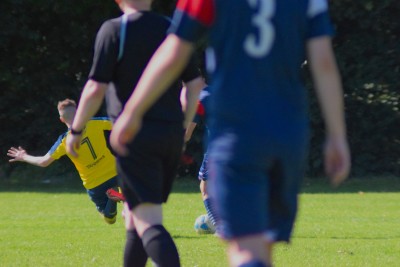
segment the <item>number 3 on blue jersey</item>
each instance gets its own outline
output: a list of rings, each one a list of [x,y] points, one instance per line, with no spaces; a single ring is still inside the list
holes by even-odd
[[[271,20],[274,14],[275,10],[275,0],[246,0],[251,8],[256,9],[256,13],[252,17],[252,25],[258,29],[258,39],[256,34],[251,33],[247,35],[244,41],[244,49],[248,55],[252,57],[259,58],[266,56],[270,51],[275,38],[275,30]]]

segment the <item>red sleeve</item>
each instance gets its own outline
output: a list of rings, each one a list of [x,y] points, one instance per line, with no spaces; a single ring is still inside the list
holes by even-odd
[[[204,116],[205,114],[205,108],[203,104],[199,101],[198,104],[197,113],[196,111],[197,115],[201,116]]]
[[[177,4],[177,8],[200,22],[201,23],[207,26],[209,26],[213,23],[215,15],[215,11],[214,0],[179,0]]]

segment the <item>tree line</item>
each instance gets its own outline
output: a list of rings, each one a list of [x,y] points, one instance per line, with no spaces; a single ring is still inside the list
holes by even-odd
[[[5,178],[16,168],[8,164],[6,154],[9,146],[22,145],[32,154],[43,154],[47,152],[59,134],[65,131],[65,125],[59,122],[56,106],[58,101],[67,97],[78,100],[89,71],[93,54],[93,46],[96,32],[104,20],[119,16],[120,12],[114,1],[76,0],[1,0],[0,5],[0,98],[1,152],[0,177]],[[400,85],[400,21],[397,16],[400,12],[400,4],[395,0],[334,1],[330,0],[330,11],[336,33],[333,42],[344,85],[347,126],[352,153],[353,167],[352,176],[384,175],[400,175],[400,115],[399,111]],[[319,176],[323,174],[322,144],[324,136],[324,129],[306,65],[303,69],[305,83],[309,89],[311,126],[310,154],[307,171],[308,176]],[[202,156],[202,127],[198,128],[187,152],[195,161],[181,169],[183,173],[195,175]],[[172,15],[176,0],[154,0],[154,10],[168,16]]]

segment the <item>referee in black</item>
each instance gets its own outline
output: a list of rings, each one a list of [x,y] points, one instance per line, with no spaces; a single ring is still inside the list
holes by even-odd
[[[142,128],[132,143],[128,145],[129,153],[124,156],[117,156],[118,173],[121,178],[120,185],[126,200],[125,204],[128,208],[125,217],[127,228],[127,238],[124,254],[124,266],[145,266],[148,256],[158,266],[180,266],[178,251],[172,238],[162,224],[162,203],[166,202],[171,190],[182,150],[184,137],[184,125],[192,120],[197,106],[198,96],[204,85],[195,62],[190,62],[182,75],[146,113],[142,122]],[[96,38],[94,56],[89,78],[82,92],[75,118],[71,128],[71,132],[67,138],[67,151],[74,156],[79,156],[79,148],[81,140],[81,134],[84,130],[86,122],[99,110],[108,88],[113,86],[117,97],[108,101],[106,105],[124,106],[152,55],[165,38],[171,22],[166,18],[150,11],[152,0],[115,0],[125,15],[118,18],[105,21],[98,32]],[[187,87],[185,101],[183,109],[180,100],[180,95],[182,83]]]

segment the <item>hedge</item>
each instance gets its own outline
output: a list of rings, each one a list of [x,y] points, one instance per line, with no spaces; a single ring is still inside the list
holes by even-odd
[[[1,167],[2,172],[1,177],[7,177],[15,167],[7,163],[7,151],[10,146],[22,145],[32,154],[45,154],[59,134],[65,131],[65,126],[59,122],[56,106],[57,101],[66,97],[78,99],[88,74],[93,53],[93,44],[95,35],[102,22],[106,19],[117,16],[121,13],[113,1],[77,0],[1,0],[0,5],[0,97],[0,120],[2,128],[0,142],[2,162]],[[336,35],[333,40],[338,63],[342,74],[345,93],[346,116],[353,161],[353,175],[364,176],[381,174],[390,175],[400,175],[400,119],[399,111],[400,77],[400,21],[397,16],[400,12],[400,4],[395,0],[374,0],[356,1],[345,0],[341,1],[330,1],[332,19],[336,29]],[[319,176],[323,174],[321,147],[324,136],[323,124],[309,77],[307,67],[304,68],[305,80],[310,93],[310,112],[312,133],[309,162],[307,172],[307,176]],[[194,163],[182,168],[181,172],[196,175],[201,159],[202,126],[200,127],[188,149],[188,153],[194,157]],[[154,9],[167,15],[172,15],[175,0],[159,0],[154,2]]]

